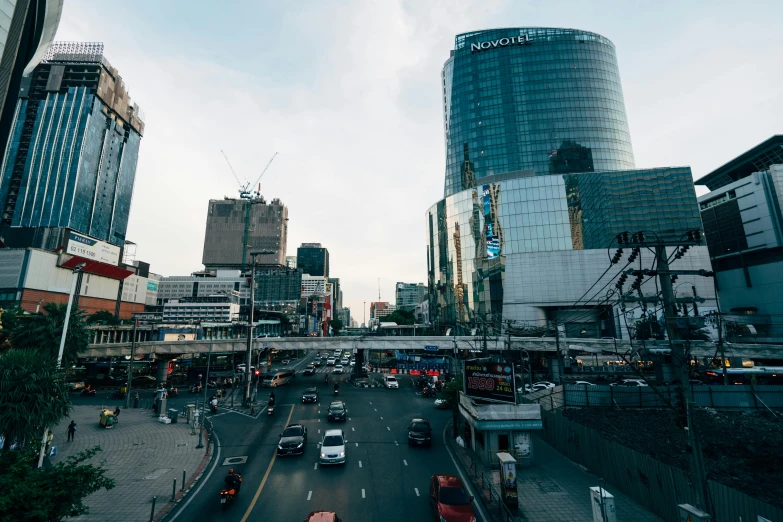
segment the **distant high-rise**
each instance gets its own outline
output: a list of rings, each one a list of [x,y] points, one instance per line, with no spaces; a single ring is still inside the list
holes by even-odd
[[[297,268],[297,260],[296,256],[286,256],[285,259],[285,263],[287,268],[289,268],[293,269]]]
[[[0,229],[6,246],[53,248],[61,245],[64,229],[71,229],[115,245],[124,246],[134,185],[140,142],[145,128],[139,106],[132,104],[119,72],[103,57],[103,43],[54,43],[38,66],[22,80],[12,131],[0,171]]]
[[[0,153],[5,151],[14,118],[20,84],[23,75],[31,73],[51,44],[59,24],[64,0],[49,1],[45,0],[17,0],[0,3],[0,56]]]
[[[395,289],[395,309],[400,310],[414,312],[416,308],[421,302],[426,300],[428,295],[427,285],[420,283],[409,283],[397,282]]]
[[[263,197],[252,199],[236,199],[210,200],[205,235],[202,262],[207,269],[239,269],[243,266],[250,267],[252,263],[251,252],[265,250],[273,251],[275,253],[256,256],[256,263],[261,266],[272,267],[286,266],[286,252],[288,212],[286,206],[277,198],[267,204]],[[244,263],[242,257],[247,205],[251,205],[246,254]]]
[[[297,267],[304,273],[313,276],[320,276],[329,277],[329,253],[327,249],[322,247],[320,243],[303,243],[297,250]]]

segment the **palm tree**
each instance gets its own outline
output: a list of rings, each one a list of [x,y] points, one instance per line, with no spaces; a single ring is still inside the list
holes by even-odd
[[[12,443],[36,439],[41,436],[42,430],[45,426],[54,426],[70,412],[71,404],[68,388],[61,371],[56,368],[55,358],[44,358],[34,351],[28,350],[11,349],[0,355],[0,434],[5,436],[3,450],[9,449]]]
[[[43,314],[35,314],[17,317],[15,326],[10,334],[12,348],[24,350],[32,350],[39,354],[45,354],[53,359],[57,358],[67,308],[65,304],[50,303],[43,305]],[[78,355],[88,347],[89,341],[88,333],[86,329],[84,311],[77,309],[72,309],[64,350],[62,366],[67,367],[77,360]]]

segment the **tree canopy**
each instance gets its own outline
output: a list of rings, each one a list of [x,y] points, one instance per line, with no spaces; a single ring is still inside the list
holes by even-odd
[[[86,316],[86,323],[89,324],[119,325],[121,324],[121,320],[111,312],[107,310],[101,310]]]
[[[393,322],[399,325],[413,325],[415,322],[415,315],[413,312],[402,310],[396,310],[391,314],[385,317],[384,321],[389,322]]]
[[[58,354],[67,306],[50,302],[43,305],[44,314],[18,315],[15,319],[15,324],[10,333],[11,347],[22,350],[32,350],[39,354],[44,354],[55,360]],[[84,311],[72,308],[64,350],[62,366],[66,367],[77,360],[78,355],[88,347],[89,337],[86,327]]]
[[[72,406],[67,384],[62,377],[62,371],[57,369],[55,359],[41,356],[32,350],[11,349],[0,355],[0,433],[5,436],[4,449],[8,449],[12,443],[36,439],[41,436],[43,426],[54,426],[69,413]]]
[[[0,453],[0,468],[3,472],[0,476],[0,520],[11,520],[23,522],[59,522],[65,517],[73,517],[85,514],[89,511],[82,501],[89,495],[103,488],[108,490],[114,488],[116,481],[106,476],[106,470],[101,466],[95,466],[85,463],[101,450],[99,446],[78,454],[49,468],[36,469],[37,453],[36,444],[29,444],[23,451],[4,451]]]
[[[333,331],[335,336],[339,336],[340,332],[344,326],[343,322],[339,319],[338,318],[334,318],[329,321],[329,325]]]

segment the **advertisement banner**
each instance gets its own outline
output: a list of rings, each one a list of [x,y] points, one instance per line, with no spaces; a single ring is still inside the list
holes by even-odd
[[[147,290],[152,291],[157,291],[158,289],[158,283],[154,281],[148,281],[147,284]]]
[[[464,392],[468,397],[487,400],[516,404],[515,385],[513,367],[511,363],[502,363],[470,361],[465,361],[464,379]]]
[[[111,244],[91,238],[73,231],[69,231],[68,240],[65,253],[108,264],[118,266],[120,259],[120,248]]]

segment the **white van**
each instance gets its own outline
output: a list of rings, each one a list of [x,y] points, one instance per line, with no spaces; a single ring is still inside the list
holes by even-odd
[[[294,370],[286,369],[272,373],[266,374],[263,378],[262,382],[262,386],[267,387],[277,387],[284,384],[288,383],[291,379],[295,378],[295,374]]]

